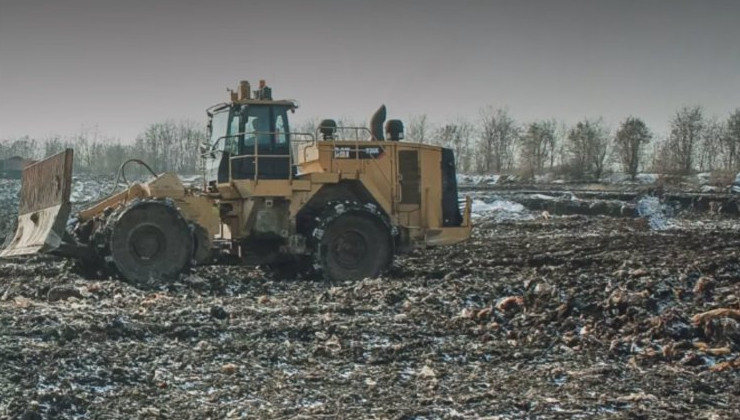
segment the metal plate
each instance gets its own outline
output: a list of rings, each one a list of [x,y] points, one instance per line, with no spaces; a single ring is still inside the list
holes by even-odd
[[[61,244],[71,207],[69,202],[71,189],[73,154],[72,148],[24,168],[22,178],[22,187],[20,195],[18,225],[14,236],[8,247],[0,252],[0,257],[8,257],[47,252],[57,249]]]

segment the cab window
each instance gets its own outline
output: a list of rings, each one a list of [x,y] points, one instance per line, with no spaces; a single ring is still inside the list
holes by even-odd
[[[240,117],[238,113],[234,113],[230,123],[228,135],[230,136],[225,139],[225,150],[232,154],[238,154],[238,148],[239,140],[243,136],[239,135],[240,131],[239,129],[240,125]]]
[[[284,116],[279,112],[276,117],[275,124],[276,140],[277,144],[283,144],[287,143],[287,124],[285,124],[285,120]]]
[[[261,106],[249,106],[243,131],[245,132],[244,143],[245,147],[254,147],[256,140],[259,146],[267,146],[271,144],[270,112],[269,107]]]
[[[213,115],[211,122],[211,134],[210,143],[215,146],[217,150],[224,150],[225,145],[223,137],[227,135],[227,130],[229,123],[229,110],[227,109]]]

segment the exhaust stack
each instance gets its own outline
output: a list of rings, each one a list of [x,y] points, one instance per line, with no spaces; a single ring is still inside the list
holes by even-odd
[[[239,82],[237,99],[240,101],[247,100],[251,99],[251,87],[249,82],[245,80],[243,80]]]

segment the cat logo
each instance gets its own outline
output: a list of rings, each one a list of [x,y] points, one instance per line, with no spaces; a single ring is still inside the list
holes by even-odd
[[[384,153],[383,147],[377,146],[335,146],[333,155],[335,159],[379,159]]]
[[[350,158],[351,147],[335,147],[334,150],[334,158],[337,159],[345,159]]]

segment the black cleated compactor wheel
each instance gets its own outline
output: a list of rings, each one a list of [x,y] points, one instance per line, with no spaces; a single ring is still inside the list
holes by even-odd
[[[393,253],[390,231],[386,224],[380,219],[369,213],[362,211],[349,211],[335,216],[319,230],[318,251],[318,262],[327,278],[336,281],[359,280],[368,277],[376,277],[386,270],[392,261]]]
[[[135,202],[114,217],[112,231],[110,238],[110,254],[113,264],[125,279],[138,286],[151,286],[176,279],[181,272],[189,266],[193,255],[193,236],[187,223],[171,201],[150,200]]]

